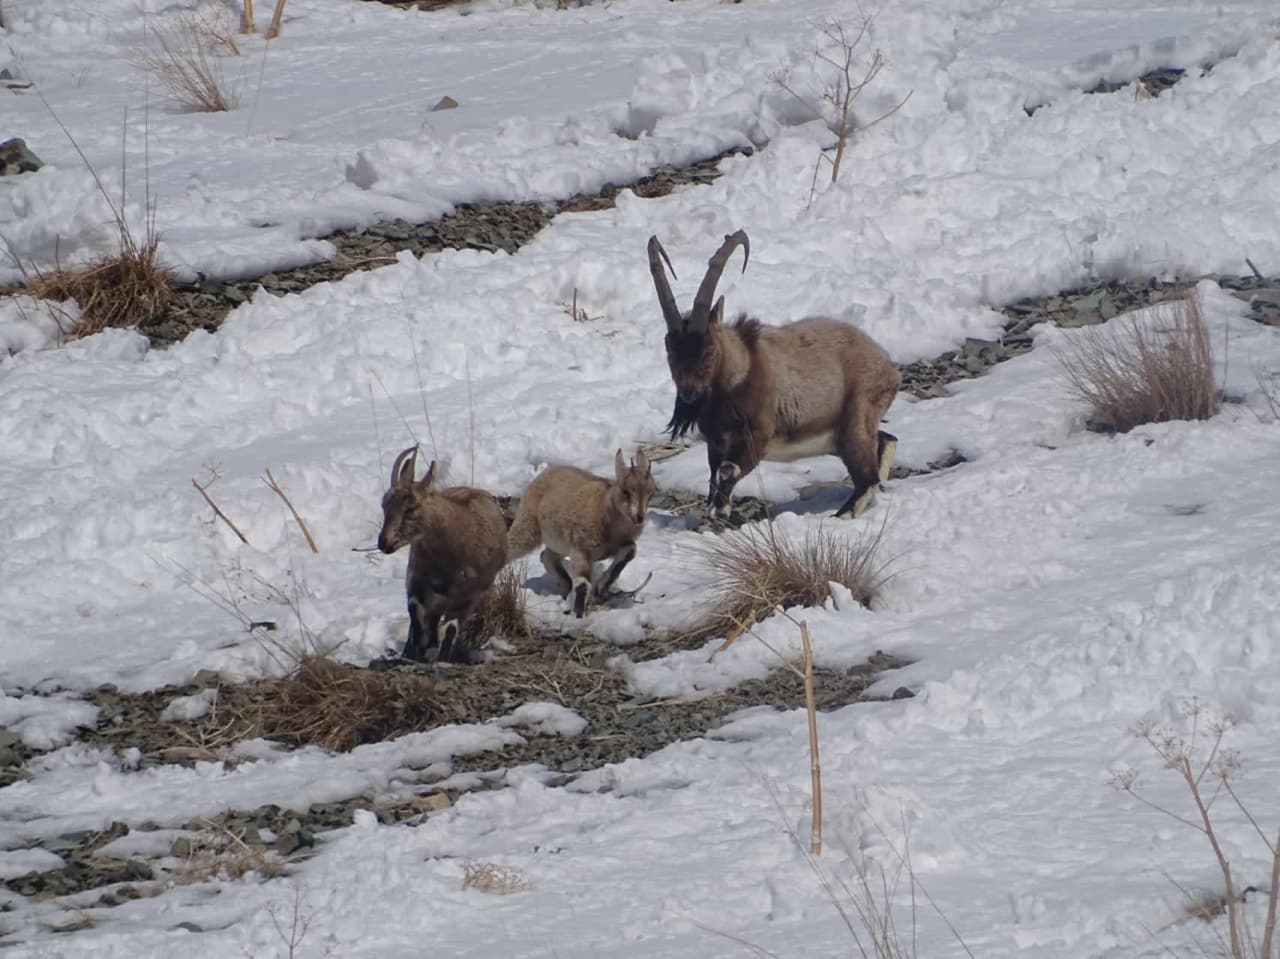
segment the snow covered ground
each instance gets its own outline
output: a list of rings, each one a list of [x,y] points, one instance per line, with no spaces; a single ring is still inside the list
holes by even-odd
[[[747,274],[724,277],[728,304],[779,322],[820,311],[859,323],[903,362],[997,331],[1001,302],[1112,276],[1280,270],[1280,43],[1269,2],[903,1],[879,7],[873,36],[891,60],[865,104],[871,116],[912,93],[903,109],[855,144],[840,182],[809,194],[821,131],[767,76],[788,64],[801,87],[821,18],[855,19],[857,4],[638,0],[573,8],[481,1],[468,15],[415,13],[353,0],[294,0],[280,41],[243,41],[241,107],[222,116],[171,113],[128,63],[145,36],[135,0],[6,0],[2,65],[35,82],[110,188],[128,168],[130,216],[141,222],[145,167],[166,255],[187,273],[241,277],[330,255],[323,232],[391,216],[423,219],[469,199],[554,199],[747,142],[768,147],[724,162],[721,180],[650,201],[623,193],[615,210],[563,216],[514,256],[445,251],[278,298],[259,294],[214,333],[153,353],[137,334],[117,330],[68,344],[0,302],[0,441],[0,723],[40,750],[32,780],[0,789],[0,877],[52,865],[28,840],[121,821],[172,824],[227,808],[412,791],[412,770],[516,739],[521,725],[446,728],[331,756],[310,748],[239,765],[147,768],[69,740],[88,709],[73,693],[103,683],[143,691],[212,668],[251,678],[275,668],[260,644],[192,587],[235,595],[250,618],[290,620],[294,596],[307,629],[357,663],[401,640],[403,559],[351,553],[377,536],[378,501],[393,454],[418,439],[447,462],[450,479],[513,494],[548,460],[606,469],[615,449],[658,438],[672,399],[643,241],[656,231],[673,257],[683,302],[722,233],[745,227],[754,247]],[[1036,349],[935,401],[898,400],[889,416],[902,463],[921,465],[953,446],[970,460],[952,471],[897,482],[868,519],[837,525],[820,499],[780,517],[782,531],[861,530],[887,510],[886,550],[902,558],[878,607],[806,611],[820,665],[854,665],[878,648],[916,660],[880,685],[916,689],[915,699],[848,707],[821,718],[828,838],[823,874],[847,879],[869,863],[892,867],[906,830],[916,876],[977,957],[1134,957],[1187,949],[1211,932],[1180,923],[1172,877],[1193,890],[1214,888],[1209,852],[1188,832],[1105,787],[1114,770],[1146,758],[1126,729],[1145,714],[1170,719],[1191,695],[1232,713],[1249,769],[1240,787],[1263,824],[1280,824],[1280,598],[1277,428],[1258,382],[1280,369],[1279,334],[1244,319],[1241,303],[1205,282],[1200,291],[1233,403],[1209,423],[1152,426],[1115,439],[1085,433],[1052,357],[1053,342],[1089,333],[1039,329]],[[807,832],[807,744],[804,714],[749,710],[715,735],[549,787],[530,771],[409,828],[361,818],[285,881],[205,883],[104,910],[76,934],[50,934],[84,903],[36,903],[0,892],[0,942],[15,956],[287,956],[274,919],[296,907],[311,923],[296,956],[725,957],[749,954],[738,938],[784,957],[851,955],[847,930],[789,831]],[[0,232],[11,255],[45,266],[103,253],[113,237],[108,206],[39,98],[5,92],[2,137],[21,135],[49,166],[0,183]],[[588,627],[623,646],[691,614],[707,581],[692,532],[657,515],[623,584],[655,573],[643,605],[593,614]],[[773,665],[762,645],[743,640],[710,663],[704,649],[632,667],[636,693],[662,697],[725,688]],[[742,486],[780,500],[843,473],[835,459],[767,465]],[[1162,64],[1192,68],[1176,88],[1153,101],[1079,91]],[[1222,835],[1247,882],[1265,884],[1263,850],[1247,823],[1225,816]],[[473,860],[519,869],[529,887],[500,897],[463,884]],[[706,464],[697,449],[659,465],[662,485],[702,489]],[[261,475],[268,467],[309,521],[322,550],[313,557]],[[937,915],[919,912],[920,956],[965,954]],[[210,490],[250,543],[213,521],[190,481],[216,478]],[[790,623],[769,621],[761,636],[795,650]],[[1171,805],[1186,798],[1154,773],[1149,795]],[[563,307],[574,291],[594,321],[575,324]],[[190,5],[147,3],[149,23]],[[539,616],[560,617],[552,599],[534,597]],[[429,114],[444,94],[462,106]]]

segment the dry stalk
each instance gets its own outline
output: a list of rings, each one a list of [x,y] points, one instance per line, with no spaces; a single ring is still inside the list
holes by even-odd
[[[256,26],[254,13],[253,0],[244,0],[243,8],[242,29],[242,33],[247,34],[256,34]]]
[[[194,488],[198,491],[205,501],[212,509],[216,517],[222,520],[243,543],[248,545],[249,541],[245,535],[216,504],[207,491],[207,487],[199,484],[193,477],[191,481]]]
[[[1108,431],[1125,432],[1145,423],[1208,419],[1218,412],[1222,400],[1214,379],[1214,361],[1209,332],[1200,310],[1195,293],[1156,308],[1155,320],[1149,326],[1132,317],[1114,322],[1106,328],[1088,331],[1056,351],[1071,393],[1088,407],[1093,424]]]
[[[810,850],[812,855],[817,856],[822,852],[822,801],[821,768],[814,683],[814,668],[812,648],[807,623],[799,622],[803,653],[803,677],[810,746],[810,760],[812,807],[812,820]]]
[[[284,502],[302,533],[312,553],[318,554],[319,550],[306,522],[300,515],[285,492],[276,481],[272,475],[269,468],[265,471],[264,483]]]
[[[287,0],[277,0],[268,31],[266,36],[268,40],[274,39],[278,37],[281,29],[283,15]]]
[[[1274,948],[1277,908],[1280,903],[1280,835],[1273,842],[1236,793],[1234,785],[1243,767],[1239,753],[1222,745],[1232,723],[1227,719],[1210,716],[1197,700],[1185,703],[1181,711],[1190,728],[1186,734],[1147,722],[1136,725],[1134,733],[1146,742],[1164,766],[1185,783],[1195,813],[1189,817],[1145,797],[1140,790],[1138,773],[1131,769],[1119,771],[1110,784],[1152,809],[1202,834],[1208,842],[1224,883],[1223,902],[1228,928],[1229,959],[1276,959]],[[1270,882],[1262,942],[1256,947],[1240,907],[1244,898],[1236,874],[1219,839],[1212,811],[1216,801],[1224,792],[1257,833],[1271,857]],[[1214,785],[1211,793],[1206,793],[1205,783]]]

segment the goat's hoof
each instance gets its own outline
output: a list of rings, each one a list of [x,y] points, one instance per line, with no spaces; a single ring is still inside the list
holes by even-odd
[[[876,486],[872,486],[860,492],[853,494],[834,515],[839,518],[858,518],[865,512],[874,501],[875,497]]]

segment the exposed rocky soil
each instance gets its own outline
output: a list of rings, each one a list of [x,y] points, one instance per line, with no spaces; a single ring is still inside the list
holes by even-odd
[[[657,640],[625,651],[585,634],[539,634],[513,640],[494,662],[478,667],[382,663],[371,666],[431,676],[439,709],[418,731],[453,723],[481,723],[504,716],[528,701],[554,701],[571,708],[588,721],[585,731],[576,736],[527,735],[525,743],[452,760],[450,774],[478,772],[466,789],[500,788],[507,768],[537,763],[549,769],[553,782],[567,782],[580,772],[654,752],[673,742],[704,736],[736,709],[762,705],[788,710],[804,706],[802,682],[787,669],[696,700],[640,702],[630,694],[624,676],[608,661],[626,653],[636,660],[664,655],[685,644],[680,638]],[[157,859],[112,857],[99,852],[107,843],[134,830],[156,831],[158,823],[116,823],[104,832],[74,832],[33,843],[63,858],[64,867],[5,880],[4,887],[25,896],[50,897],[104,888],[95,905],[113,905],[151,892],[147,883],[188,881],[225,871],[283,872],[290,860],[310,854],[323,831],[350,824],[355,810],[368,809],[385,822],[408,821],[451,803],[464,789],[430,787],[444,775],[422,772],[422,794],[395,798],[365,795],[295,811],[272,805],[164,825],[182,831]],[[259,734],[250,718],[258,684],[222,686],[218,675],[204,672],[192,684],[127,695],[105,685],[90,696],[100,710],[97,727],[83,730],[83,741],[117,751],[139,750],[138,767],[217,761],[236,764],[235,743]],[[881,653],[846,672],[816,671],[817,708],[826,711],[860,700],[876,674],[905,665],[904,661]],[[160,718],[172,699],[218,687],[220,705],[200,720],[182,723]],[[212,863],[203,863],[199,856],[218,843],[223,847]]]
[[[623,188],[647,198],[667,195],[678,186],[711,182],[721,175],[716,166],[727,156],[751,151],[735,149],[684,167],[664,165],[634,182],[608,185],[593,193],[576,196],[555,204],[510,202],[463,204],[452,214],[417,225],[400,219],[384,221],[359,231],[340,231],[321,237],[333,243],[338,251],[334,259],[235,283],[208,281],[179,289],[173,302],[164,313],[140,329],[158,347],[178,342],[195,329],[215,330],[229,313],[260,289],[276,295],[300,292],[318,283],[336,281],[353,272],[373,269],[394,262],[398,253],[406,251],[417,257],[447,249],[515,252],[537,234],[559,213],[598,210],[612,207]]]

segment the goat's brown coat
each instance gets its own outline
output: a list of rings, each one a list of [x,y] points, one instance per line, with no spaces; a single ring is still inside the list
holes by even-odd
[[[854,493],[838,513],[859,515],[889,471],[895,438],[879,429],[880,420],[898,392],[902,378],[884,350],[861,330],[830,318],[807,318],[778,328],[741,317],[732,326],[723,323],[723,296],[710,306],[720,272],[737,245],[750,252],[745,232],[730,235],[711,259],[692,311],[682,315],[676,310],[663,267],[667,259],[655,236],[649,240],[649,261],[668,327],[666,342],[668,362],[677,391],[676,409],[669,426],[676,437],[696,426],[706,440],[710,472],[709,503],[717,513],[727,513],[733,486],[756,468],[761,460],[791,460],[824,453],[838,455],[850,472]]]
[[[465,658],[466,651],[453,648],[462,622],[474,612],[506,561],[506,523],[494,498],[484,491],[468,487],[432,488],[437,464],[432,463],[425,478],[415,483],[416,446],[402,452],[393,466],[390,486],[383,498],[384,520],[377,547],[385,553],[392,553],[406,545],[411,546],[405,584],[410,623],[404,657],[425,660],[434,652],[442,660]]]
[[[611,480],[572,466],[552,465],[537,476],[526,490],[508,535],[508,560],[525,556],[540,544],[546,544],[541,556],[544,568],[556,578],[563,596],[573,593],[573,610],[576,616],[584,616],[588,592],[592,587],[597,597],[605,599],[636,552],[636,541],[643,530],[648,501],[656,487],[652,479],[650,466],[642,452],[628,468],[619,449],[615,457],[615,478]],[[593,585],[593,563],[608,559],[612,564]],[[567,573],[563,563],[567,557],[571,568]]]

